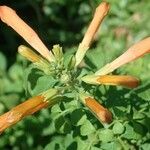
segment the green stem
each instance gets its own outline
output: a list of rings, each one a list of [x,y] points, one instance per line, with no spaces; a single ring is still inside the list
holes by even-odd
[[[69,112],[73,109],[71,108],[69,109],[67,109],[61,112],[61,113],[56,116],[55,115],[55,119],[59,118],[59,117],[64,115],[65,114],[71,113]]]
[[[128,148],[126,148],[126,146],[123,141],[119,136],[118,138],[117,138],[123,149],[124,150],[128,150]]]

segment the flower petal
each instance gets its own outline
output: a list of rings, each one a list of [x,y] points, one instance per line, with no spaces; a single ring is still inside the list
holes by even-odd
[[[78,48],[77,52],[75,58],[76,56],[76,66],[81,62],[86,52],[90,46],[91,42],[92,42],[95,35],[98,29],[104,18],[107,14],[109,10],[109,4],[105,2],[102,2],[96,9],[94,16],[88,28],[87,32],[86,32],[84,37]]]
[[[80,98],[85,106],[89,108],[91,112],[95,115],[100,122],[105,123],[111,123],[112,121],[112,115],[110,111],[104,107],[94,99],[93,98],[89,96],[84,94],[80,94]]]
[[[82,80],[87,83],[92,84],[98,85],[102,84],[107,85],[115,85],[124,86],[130,88],[134,88],[138,86],[139,84],[139,80],[136,78],[131,76],[123,75],[103,75],[97,76],[93,75],[89,75],[84,77],[83,76]]]
[[[10,26],[21,36],[36,50],[44,57],[48,60],[51,61],[53,61],[54,60],[53,55],[46,47],[40,39],[34,30],[30,27],[18,16],[14,10],[9,7],[5,6],[0,6],[0,16],[1,20],[9,26]]]
[[[110,73],[121,66],[125,64],[141,57],[145,54],[150,53],[150,37],[147,38],[137,43],[130,47],[127,51],[112,62],[108,64],[107,64],[102,68],[95,73],[97,75],[105,75]]]

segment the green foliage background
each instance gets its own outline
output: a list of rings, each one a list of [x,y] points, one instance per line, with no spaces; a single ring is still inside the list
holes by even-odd
[[[150,149],[150,72],[149,55],[148,55],[132,63],[126,65],[117,70],[115,74],[127,74],[136,76],[141,79],[141,86],[133,90],[124,89],[119,87],[103,86],[98,87],[96,90],[92,91],[97,99],[111,110],[114,116],[114,120],[112,124],[104,128],[90,112],[76,101],[73,101],[69,98],[64,102],[57,104],[50,109],[46,109],[39,112],[32,116],[26,118],[11,128],[6,130],[0,137],[0,149],[9,150],[9,149],[16,150],[24,149],[39,150],[46,149],[44,150],[58,149],[62,150],[67,149],[88,150],[105,150],[138,149],[145,150]],[[18,0],[14,1],[7,0],[0,3],[10,6],[16,10],[20,16],[34,28],[49,48],[51,49],[54,44],[59,44],[63,46],[63,50],[69,53],[75,50],[80,42],[87,27],[94,11],[100,0],[38,0],[32,1],[28,0],[22,1]],[[131,45],[145,37],[150,35],[150,12],[150,4],[149,0],[109,0],[111,7],[110,12],[104,21],[92,47],[87,54],[85,60],[89,70],[95,71],[121,54]],[[24,76],[24,71],[29,63],[16,53],[19,45],[25,43],[17,34],[4,24],[0,22],[0,115],[30,97],[26,95],[23,84]],[[41,87],[44,86],[44,79],[39,79]]]

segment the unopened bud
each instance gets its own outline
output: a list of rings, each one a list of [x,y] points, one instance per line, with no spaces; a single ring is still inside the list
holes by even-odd
[[[33,50],[23,45],[20,45],[18,48],[18,52],[24,57],[30,61],[36,63],[34,62],[39,62],[41,58],[40,56],[36,54]]]

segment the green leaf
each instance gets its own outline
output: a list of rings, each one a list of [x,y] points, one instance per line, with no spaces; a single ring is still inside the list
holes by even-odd
[[[35,88],[32,90],[32,95],[36,95],[53,87],[53,86],[56,82],[57,81],[53,79],[53,77],[46,75],[44,76],[42,76],[38,78]]]
[[[122,146],[116,141],[114,142],[106,143],[102,143],[101,146],[102,150],[122,150]]]
[[[85,122],[87,118],[83,110],[81,109],[78,109],[74,110],[71,114],[71,123],[74,125],[78,126],[84,124],[84,122]]]
[[[54,104],[56,105],[52,106],[51,111],[53,113],[58,113],[62,112],[62,111],[59,106],[59,104]]]
[[[126,124],[125,127],[125,133],[121,135],[123,138],[129,139],[129,140],[134,139],[137,140],[135,139],[140,139],[141,137],[141,135],[135,132],[133,127],[129,124]]]
[[[94,126],[92,125],[90,121],[86,120],[83,125],[82,125],[80,129],[81,135],[85,136],[90,134],[96,131]]]
[[[8,78],[4,78],[3,81],[3,87],[4,91],[8,93],[17,92],[22,92],[23,90],[23,85],[21,84],[23,84],[22,80],[19,80],[13,81]]]
[[[63,133],[69,133],[71,130],[71,125],[70,121],[66,118],[62,116],[61,116],[55,120],[55,127],[58,132]]]
[[[87,52],[85,62],[92,68],[98,68],[102,67],[105,63],[105,54],[101,52],[100,51],[98,48]]]
[[[134,131],[141,136],[142,136],[146,135],[147,131],[146,129],[143,125],[139,123],[134,121],[133,124]]]
[[[104,129],[98,132],[100,133],[98,134],[100,141],[104,142],[105,143],[110,142],[114,140],[114,135],[112,130],[108,129]]]
[[[13,81],[21,80],[23,76],[23,70],[22,66],[18,64],[13,64],[15,65],[12,65],[8,71],[8,73],[11,79],[15,80]]]
[[[150,143],[146,143],[144,144],[139,147],[143,150],[149,150],[150,148]]]
[[[90,150],[103,150],[99,148],[94,146],[93,147],[92,145]]]
[[[0,114],[1,114],[5,111],[5,107],[4,106],[1,102],[0,100]]]
[[[87,143],[78,136],[76,139],[77,143],[77,149],[81,150],[79,149],[83,150],[86,149],[87,145]]]
[[[20,98],[18,94],[7,94],[9,95],[5,95],[1,97],[0,101],[3,102],[3,103],[7,109],[11,109],[12,108],[18,104],[20,100]]]
[[[44,149],[45,150],[51,150],[52,149],[53,150],[58,149],[63,150],[59,148],[62,148],[62,144],[61,143],[62,139],[60,138],[55,137],[57,138],[53,139],[53,141],[47,145]]]
[[[68,68],[69,67],[73,57],[73,55],[69,53],[65,55],[64,58],[64,62],[65,68]]]
[[[56,83],[57,82],[52,76],[48,75],[44,75],[42,72],[35,68],[31,67],[31,69],[30,67],[28,71],[27,69],[27,77],[25,83],[26,88],[27,92],[30,92],[28,93],[32,96],[34,96],[53,87]]]
[[[138,96],[146,101],[150,101],[150,83],[147,84],[143,86],[141,86],[143,87],[137,90],[136,91],[136,92]]]
[[[113,127],[113,130],[114,134],[122,134],[123,133],[125,128],[124,127],[122,124],[123,123],[117,122],[116,122]]]

